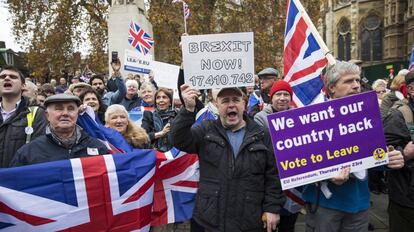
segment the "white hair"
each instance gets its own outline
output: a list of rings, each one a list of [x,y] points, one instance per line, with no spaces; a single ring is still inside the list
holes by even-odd
[[[401,69],[398,73],[398,75],[406,76],[409,72],[409,70],[407,69]]]
[[[132,80],[131,79],[127,80],[125,84],[128,89],[129,86],[133,86],[138,89],[138,82],[136,80]]]
[[[387,86],[387,82],[385,80],[381,79],[378,79],[374,81],[372,85],[372,87],[375,91],[379,85],[383,84],[385,88]]]
[[[111,115],[115,113],[124,113],[128,118],[128,113],[126,109],[123,105],[117,104],[113,104],[108,107],[105,113],[105,121],[108,122],[110,118]]]

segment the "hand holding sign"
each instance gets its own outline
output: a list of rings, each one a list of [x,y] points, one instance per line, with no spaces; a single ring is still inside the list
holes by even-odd
[[[199,93],[198,91],[190,87],[189,85],[185,84],[180,87],[182,96],[184,101],[185,109],[186,107],[187,111],[194,112],[196,104],[195,98],[198,97]]]

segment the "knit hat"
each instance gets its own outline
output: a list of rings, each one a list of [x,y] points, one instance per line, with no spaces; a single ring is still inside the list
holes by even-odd
[[[279,80],[273,83],[269,96],[270,94],[270,99],[272,99],[274,94],[279,91],[282,90],[283,90],[287,91],[290,95],[292,99],[293,91],[290,85],[286,81],[282,80]]]

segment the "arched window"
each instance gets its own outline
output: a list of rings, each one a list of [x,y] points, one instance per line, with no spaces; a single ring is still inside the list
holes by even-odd
[[[341,60],[350,60],[351,56],[351,28],[350,21],[346,18],[342,18],[339,23],[338,28],[338,44],[337,42],[338,48],[338,59]]]
[[[375,15],[371,15],[366,18],[362,24],[360,33],[361,37],[361,59],[364,61],[375,61],[382,60],[382,34],[381,19]]]

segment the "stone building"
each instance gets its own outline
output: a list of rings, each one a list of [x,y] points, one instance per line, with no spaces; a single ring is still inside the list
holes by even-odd
[[[408,67],[408,61],[414,41],[414,19],[413,14],[414,0],[325,0],[322,9],[325,19],[320,21],[320,28],[327,45],[332,51],[334,56],[341,60],[359,59],[363,61],[363,67],[367,78],[372,81],[379,78],[383,78],[387,77],[392,69],[396,74],[400,69]]]
[[[130,45],[128,41],[129,29],[130,22],[132,21],[139,24],[140,27],[147,33],[152,36],[153,35],[152,24],[149,22],[147,12],[145,6],[144,0],[113,0],[110,9],[108,20],[108,40],[109,58],[108,62],[110,73],[112,70],[110,64],[112,57],[111,55],[112,51],[117,51],[119,59],[123,63],[124,61],[125,49],[133,51],[136,50]],[[121,68],[121,72],[126,76],[126,74]],[[151,56],[153,53],[153,47],[150,52]]]

